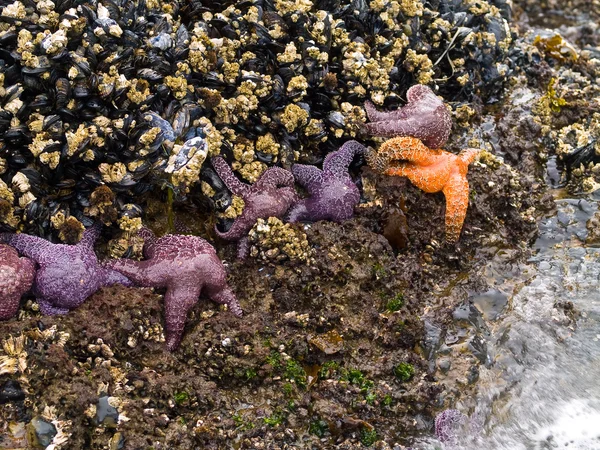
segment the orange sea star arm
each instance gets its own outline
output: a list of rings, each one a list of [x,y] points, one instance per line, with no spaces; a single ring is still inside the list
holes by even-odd
[[[446,200],[446,240],[449,242],[455,242],[459,239],[463,223],[465,219],[469,201],[469,184],[466,177],[456,174],[449,179],[443,190]]]

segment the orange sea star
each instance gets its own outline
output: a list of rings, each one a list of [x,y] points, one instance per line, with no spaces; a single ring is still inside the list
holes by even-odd
[[[428,193],[443,192],[446,199],[446,239],[450,242],[456,242],[459,237],[466,214],[469,198],[469,186],[466,176],[469,166],[479,154],[479,150],[470,148],[462,151],[458,155],[439,149],[431,149],[424,145],[419,139],[411,137],[398,137],[389,140],[382,144],[378,152],[370,149],[366,155],[367,163],[374,169],[387,175],[405,176],[417,187]]]

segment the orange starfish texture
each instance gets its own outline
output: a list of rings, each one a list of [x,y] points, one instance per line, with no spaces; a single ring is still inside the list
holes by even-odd
[[[374,169],[387,175],[405,176],[417,187],[428,193],[444,192],[446,200],[446,239],[450,242],[456,242],[459,237],[466,214],[469,200],[469,185],[466,177],[469,166],[481,152],[477,149],[465,149],[457,155],[440,149],[431,149],[424,145],[419,139],[411,137],[396,137],[383,143],[378,152],[371,149],[366,154],[367,163]]]

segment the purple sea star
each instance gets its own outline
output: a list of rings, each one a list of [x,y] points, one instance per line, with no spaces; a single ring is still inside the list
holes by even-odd
[[[438,439],[443,443],[452,445],[456,445],[458,442],[459,435],[468,424],[469,420],[467,416],[455,409],[448,409],[437,415],[435,419],[435,432]]]
[[[102,287],[119,283],[130,286],[129,280],[119,273],[104,268],[99,265],[93,246],[100,233],[101,225],[98,223],[85,231],[81,240],[77,245],[55,244],[41,238],[24,234],[16,234],[4,233],[0,234],[0,241],[4,241],[14,247],[19,253],[32,259],[39,266],[35,278],[33,292],[37,299],[42,313],[47,315],[64,314],[80,305],[92,294]]]
[[[452,123],[450,114],[443,102],[436,96],[430,88],[424,85],[414,85],[407,92],[408,103],[403,107],[393,111],[383,112],[378,111],[370,101],[365,102],[365,109],[370,122],[365,125],[367,133],[374,136],[387,137],[407,136],[419,138],[427,147],[434,149],[442,147],[446,142],[450,134]]]
[[[367,149],[356,141],[348,141],[338,150],[327,155],[323,164],[323,171],[314,166],[297,164],[292,166],[292,172],[298,182],[307,190],[309,197],[300,201],[293,206],[289,215],[289,222],[329,220],[340,222],[352,217],[355,205],[360,201],[360,192],[348,173],[348,168],[355,155],[364,154]]]
[[[232,193],[241,197],[244,201],[244,207],[242,213],[234,221],[230,229],[224,232],[215,227],[216,234],[220,237],[227,240],[238,240],[238,258],[244,259],[248,251],[248,241],[247,234],[259,218],[266,219],[270,217],[282,218],[290,207],[299,200],[294,188],[294,177],[292,173],[279,167],[269,167],[254,184],[250,185],[241,182],[234,174],[224,159],[220,157],[214,157],[211,161],[215,170],[223,182]]]
[[[16,250],[8,245],[0,244],[0,320],[4,320],[9,319],[15,315],[18,309],[21,296],[31,289],[35,273],[35,265],[30,259],[22,257],[20,258]]]
[[[139,286],[162,288],[167,288],[164,300],[165,306],[166,336],[167,346],[170,351],[174,351],[179,345],[182,338],[187,315],[203,290],[209,298],[218,303],[227,305],[236,316],[242,316],[242,310],[234,294],[226,282],[226,271],[213,246],[200,237],[180,235],[166,235],[158,239],[149,229],[143,227],[138,234],[144,238],[144,254],[147,260],[139,261],[124,259],[104,261],[104,266],[122,273]]]

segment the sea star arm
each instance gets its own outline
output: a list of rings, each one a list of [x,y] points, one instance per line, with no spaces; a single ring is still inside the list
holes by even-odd
[[[291,169],[294,176],[296,180],[301,186],[305,188],[309,195],[314,195],[316,191],[316,187],[323,181],[323,174],[321,170],[314,166],[308,165],[298,164],[294,164]]]
[[[133,284],[126,276],[119,272],[115,270],[109,269],[102,267],[99,268],[102,281],[102,286],[111,286],[116,284],[120,284],[124,286],[128,286],[129,287],[133,285]]]
[[[365,154],[366,147],[356,141],[353,140],[345,142],[340,149],[327,155],[323,164],[323,171],[327,174],[331,174],[338,179],[349,178],[348,169],[355,156]]]
[[[442,190],[446,199],[446,239],[449,243],[458,241],[461,231],[463,223],[465,219],[469,201],[469,186],[467,178],[458,174],[451,177],[447,184]]]
[[[364,105],[365,110],[368,118],[370,122],[377,122],[394,120],[403,119],[407,118],[407,113],[405,109],[401,107],[395,110],[389,111],[381,111],[377,110],[374,104],[370,101],[366,101]]]
[[[266,187],[294,187],[294,175],[289,171],[279,167],[269,167],[261,176],[254,185],[255,188],[259,190]]]
[[[288,214],[287,222],[293,223],[309,219],[309,215],[308,210],[306,204],[306,200],[302,200],[293,205]]]
[[[157,241],[155,234],[148,228],[144,226],[136,234],[144,240],[143,253],[145,257],[149,259],[153,256],[154,252],[155,245]]]
[[[186,320],[189,311],[198,300],[201,288],[201,285],[177,284],[173,283],[168,286],[164,299],[165,310],[166,340],[167,347],[170,351],[174,351],[179,345],[182,338]]]
[[[243,197],[248,194],[250,190],[250,186],[243,183],[237,178],[227,163],[223,158],[219,157],[213,157],[211,160],[213,167],[223,182],[226,186],[232,193]]]
[[[246,259],[248,256],[250,252],[250,242],[248,236],[244,236],[239,239],[239,240],[237,244],[237,258],[242,261]]]
[[[216,292],[211,292],[211,290],[208,291],[208,294],[211,299],[217,303],[222,304],[227,304],[228,308],[235,316],[240,317],[244,314],[239,303],[235,295],[232,290],[228,287],[227,287]]]
[[[20,234],[2,233],[0,236],[0,240],[7,243],[16,249],[21,254],[30,258],[39,263],[43,261],[47,258],[51,257],[53,244],[49,241],[42,238],[25,234]]]
[[[160,265],[151,260],[140,261],[136,261],[129,259],[116,259],[112,260],[103,261],[102,265],[105,269],[117,271],[139,286],[150,287],[165,287],[169,276],[161,270]]]
[[[101,229],[102,226],[100,222],[96,222],[93,226],[85,230],[82,237],[80,241],[77,245],[88,248],[93,248],[95,242],[100,235]]]
[[[41,312],[45,315],[62,315],[66,314],[70,311],[69,308],[65,308],[56,306],[49,301],[42,297],[36,298]]]
[[[464,149],[459,153],[458,157],[467,168],[477,157],[478,157],[481,151],[480,149],[470,148],[466,148],[468,149]]]
[[[20,274],[19,272],[20,279],[20,284],[25,287],[26,287],[22,293],[23,294],[27,292],[31,287],[33,283],[35,276],[36,269],[35,268],[35,263],[31,259],[24,257],[20,257]]]
[[[416,164],[420,166],[426,166],[434,164],[439,160],[442,150],[436,149],[431,149],[424,145],[419,139],[411,137],[397,137],[388,140],[380,146],[378,152],[367,148],[365,157],[369,166],[375,170],[381,172],[385,171],[392,160],[405,160]]]

